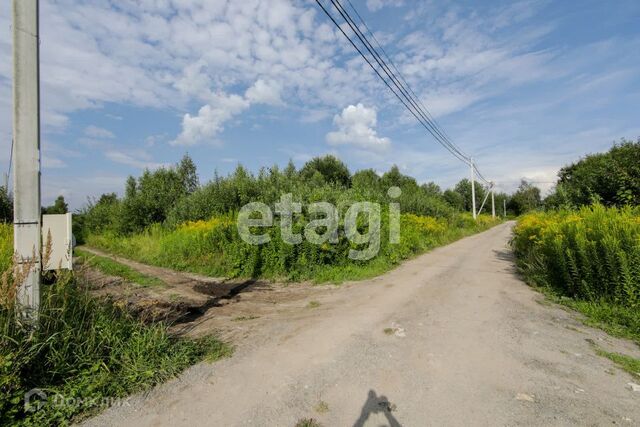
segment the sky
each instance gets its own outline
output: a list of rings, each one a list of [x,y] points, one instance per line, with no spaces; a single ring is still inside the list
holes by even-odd
[[[176,163],[186,152],[196,161],[201,182],[232,171],[239,163],[254,171],[276,164],[283,167],[291,160],[298,166],[316,155],[335,154],[354,171],[370,167],[382,174],[394,164],[420,182],[434,181],[445,189],[469,175],[469,168],[446,151],[407,112],[313,1],[283,0],[256,1],[186,0],[40,0],[42,196],[44,206],[61,193],[75,210],[106,191],[122,194],[127,176]],[[637,0],[599,1],[456,1],[352,0],[353,4],[411,86],[455,144],[474,158],[483,175],[496,182],[498,190],[513,191],[522,178],[537,182],[548,191],[560,167],[590,153],[604,151],[621,138],[636,139],[640,134],[640,25],[640,4]],[[0,170],[8,171],[11,141],[11,1],[0,1]]]

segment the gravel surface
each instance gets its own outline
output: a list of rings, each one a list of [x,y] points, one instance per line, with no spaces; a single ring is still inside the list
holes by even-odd
[[[610,337],[603,332],[582,325],[577,314],[545,302],[542,296],[527,286],[517,275],[508,245],[512,221],[408,261],[393,271],[372,280],[314,288],[282,304],[243,299],[216,308],[197,323],[197,331],[225,331],[238,347],[233,357],[213,364],[199,363],[177,378],[142,396],[135,396],[123,406],[113,407],[84,423],[93,426],[294,426],[299,419],[312,418],[324,426],[389,426],[612,425],[640,425],[640,393],[627,384],[639,382],[594,352],[591,340],[607,350],[640,357],[640,350],[634,343]],[[245,315],[248,306],[260,312],[260,317],[243,321],[233,317],[234,309]]]

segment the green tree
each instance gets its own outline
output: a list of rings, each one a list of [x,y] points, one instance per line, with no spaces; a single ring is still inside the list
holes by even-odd
[[[498,216],[502,216],[504,215],[504,211],[505,201],[508,206],[509,200],[510,199],[509,195],[503,192],[498,192],[494,194],[495,207],[496,215]]]
[[[120,201],[115,193],[102,194],[98,200],[90,199],[86,207],[80,213],[83,218],[82,224],[84,229],[82,234],[93,232],[98,234],[107,231],[115,233],[119,231],[119,221],[121,217],[120,208]]]
[[[462,196],[464,210],[470,212],[472,211],[472,200],[471,193],[472,195],[471,181],[465,178],[458,182],[455,187],[454,190]],[[475,190],[476,210],[478,210],[484,198],[486,193],[484,188],[479,182],[475,182]]]
[[[389,171],[383,174],[381,179],[381,183],[384,189],[388,189],[390,187],[395,186],[399,187],[404,190],[409,188],[413,189],[418,187],[417,183],[415,179],[409,176],[402,174],[397,166],[393,165]]]
[[[452,189],[448,189],[444,192],[443,196],[446,202],[457,211],[465,211],[465,206],[464,196],[459,192]]]
[[[552,191],[543,201],[543,205],[545,209],[570,209],[575,208],[568,191],[566,189],[564,184],[558,183]]]
[[[380,178],[373,169],[365,169],[357,172],[352,176],[351,180],[353,188],[360,189],[376,189],[376,190],[380,188],[381,180]]]
[[[129,233],[139,231],[154,223],[161,223],[165,221],[169,213],[182,199],[196,191],[199,185],[196,167],[191,158],[186,154],[180,162],[173,167],[166,168],[162,167],[152,171],[146,169],[137,180],[131,176],[126,180],[125,195],[122,201],[116,228],[122,233]]]
[[[182,181],[185,191],[189,194],[194,192],[199,186],[199,178],[198,178],[196,165],[188,154],[185,154],[177,166],[177,171]]]
[[[0,221],[7,222],[13,222],[13,199],[12,195],[8,192],[6,187],[2,186],[0,189]]]
[[[517,190],[510,199],[508,205],[509,210],[513,211],[516,215],[520,215],[538,208],[542,205],[540,189],[525,180],[521,180],[521,183]]]
[[[420,186],[424,193],[430,196],[432,196],[437,197],[442,196],[442,191],[440,187],[436,184],[433,182],[427,182],[429,183],[425,183]]]
[[[308,180],[312,179],[317,171],[321,175],[325,182],[339,185],[345,187],[349,187],[351,176],[347,166],[340,160],[334,156],[330,155],[327,155],[323,157],[316,157],[307,162],[299,172],[303,179]]]
[[[559,173],[559,181],[571,204],[577,206],[591,204],[594,200],[608,206],[636,205],[640,204],[640,139],[635,142],[622,139],[620,143],[614,145],[608,152],[590,155],[573,164],[563,167]]]
[[[64,214],[68,212],[68,205],[62,195],[61,195],[56,198],[52,206],[45,207],[42,208],[42,214]]]

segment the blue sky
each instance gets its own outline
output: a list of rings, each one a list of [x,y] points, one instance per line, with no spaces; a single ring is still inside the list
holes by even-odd
[[[434,181],[446,188],[469,174],[465,166],[443,149],[407,113],[313,2],[287,0],[253,1],[118,0],[41,0],[42,158],[43,204],[63,193],[76,209],[89,197],[112,191],[121,192],[127,175],[139,175],[143,169],[173,164],[187,151],[196,161],[203,182],[216,172],[228,174],[239,162],[256,172],[261,166],[284,165],[291,159],[299,166],[313,156],[332,152],[344,160],[352,170],[367,168],[384,171],[394,164],[421,181]],[[354,4],[398,67],[455,143],[477,160],[480,170],[503,190],[512,191],[521,177],[545,183],[553,180],[559,167],[588,153],[606,150],[616,139],[640,137],[639,109],[640,95],[640,1],[464,1],[354,0]],[[11,137],[11,56],[10,1],[0,2],[0,166],[7,171]]]

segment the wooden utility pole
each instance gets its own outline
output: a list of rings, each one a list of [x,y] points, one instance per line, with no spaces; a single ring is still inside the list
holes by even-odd
[[[24,274],[18,274],[20,280],[17,298],[21,312],[26,318],[37,319],[40,297],[41,238],[40,149],[39,86],[39,43],[38,0],[13,0],[13,133],[14,143],[13,160],[15,164],[13,170],[14,216],[14,248],[17,259],[16,271]]]

